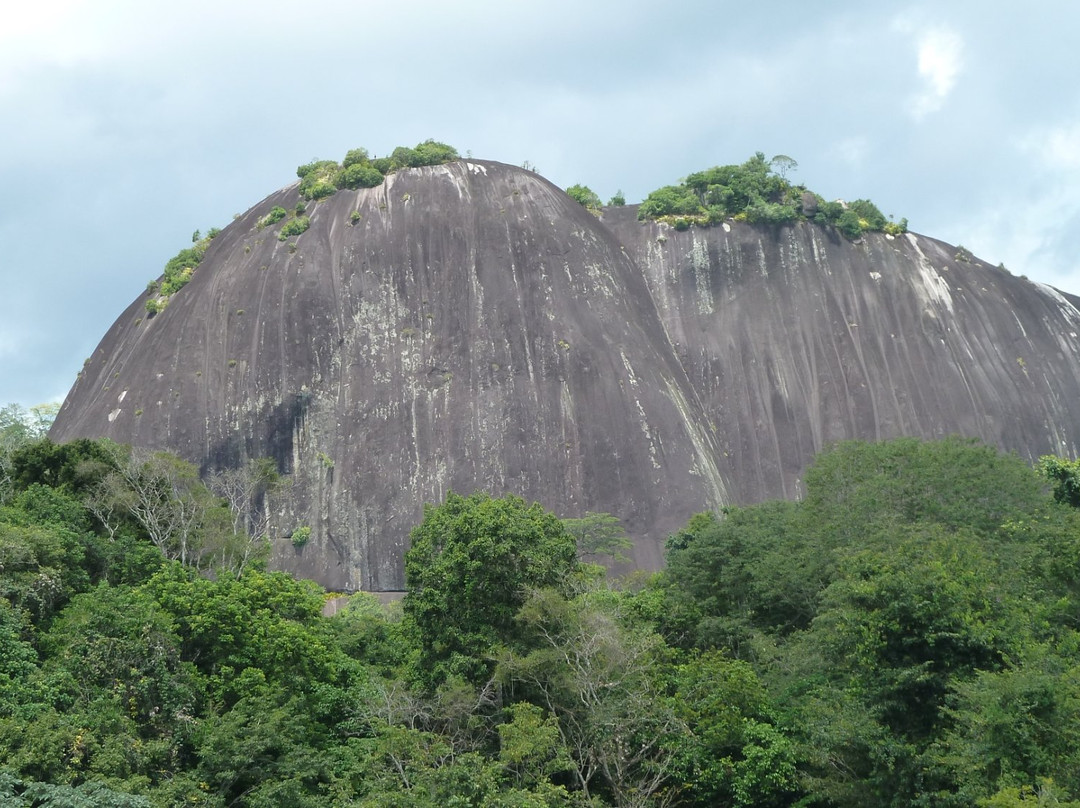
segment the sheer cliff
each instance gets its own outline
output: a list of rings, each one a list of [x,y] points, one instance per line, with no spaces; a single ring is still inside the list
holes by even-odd
[[[1047,453],[1076,455],[1080,441],[1080,311],[1074,298],[995,269],[948,245],[917,235],[866,234],[857,243],[810,222],[771,228],[737,223],[684,230],[637,220],[635,206],[606,209],[597,217],[538,175],[491,161],[467,160],[391,173],[379,187],[338,193],[308,205],[309,229],[290,240],[260,222],[275,205],[292,210],[299,200],[296,185],[273,194],[216,235],[194,275],[161,312],[149,318],[140,296],[108,331],[72,389],[51,432],[55,441],[90,435],[174,451],[210,470],[269,455],[293,483],[273,505],[274,563],[335,588],[394,589],[402,587],[402,555],[423,503],[439,501],[448,490],[514,492],[573,517],[592,510],[617,514],[635,541],[635,562],[647,568],[660,565],[663,539],[692,513],[726,503],[799,496],[801,474],[814,452],[836,439],[964,434],[1034,457]],[[312,527],[311,542],[299,551],[285,537],[299,525]]]

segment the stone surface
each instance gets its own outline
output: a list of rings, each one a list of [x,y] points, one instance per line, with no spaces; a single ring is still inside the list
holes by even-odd
[[[346,191],[307,206],[311,229],[284,243],[256,222],[275,204],[292,210],[298,200],[295,185],[271,195],[217,235],[191,281],[159,315],[147,319],[142,297],[131,304],[107,333],[72,389],[52,429],[54,441],[86,436],[170,449],[210,470],[269,455],[294,482],[274,507],[274,564],[338,589],[396,590],[403,586],[402,555],[423,503],[437,503],[450,490],[518,493],[569,517],[600,510],[617,514],[635,540],[636,565],[657,568],[664,538],[695,512],[726,503],[799,496],[801,475],[812,455],[832,440],[965,434],[1033,458],[1046,453],[1076,456],[1080,442],[1080,316],[1077,299],[995,269],[925,236],[870,234],[857,244],[807,222],[774,230],[735,223],[683,231],[636,220],[636,206],[606,209],[599,219],[532,172],[488,161],[469,160],[392,174],[381,188]],[[299,551],[285,537],[299,524],[312,527],[311,541]]]

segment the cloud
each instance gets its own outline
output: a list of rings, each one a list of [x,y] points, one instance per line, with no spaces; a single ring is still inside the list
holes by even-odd
[[[846,164],[853,169],[861,169],[865,164],[870,148],[867,138],[862,136],[852,136],[840,139],[829,149],[829,156],[836,161]]]
[[[21,346],[22,340],[19,335],[14,333],[9,329],[0,330],[0,358],[15,355],[19,352]]]
[[[957,78],[963,67],[963,40],[955,32],[939,26],[922,33],[917,40],[917,68],[923,87],[913,98],[910,105],[911,114],[918,120],[940,109],[956,84]]]
[[[1061,170],[1073,171],[1080,170],[1080,120],[1060,125],[1038,129],[1029,133],[1021,142],[1021,149],[1034,155],[1043,163],[1045,168],[1056,171]]]

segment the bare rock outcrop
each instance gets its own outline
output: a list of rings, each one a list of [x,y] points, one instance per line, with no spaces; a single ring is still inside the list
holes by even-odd
[[[274,508],[274,564],[338,589],[395,590],[403,586],[402,555],[423,503],[440,501],[448,490],[515,492],[570,517],[601,510],[618,515],[634,539],[637,565],[659,567],[663,539],[692,513],[727,503],[800,496],[802,472],[814,453],[837,439],[966,434],[1033,458],[1048,452],[1075,456],[1080,446],[1080,316],[1076,299],[987,265],[940,242],[917,235],[868,234],[856,244],[809,222],[773,229],[734,223],[682,231],[636,218],[636,207],[608,208],[598,218],[535,173],[488,161],[467,160],[397,172],[375,189],[341,192],[308,206],[309,230],[284,242],[258,221],[276,204],[291,210],[299,200],[295,185],[271,195],[218,234],[188,285],[151,319],[138,298],[109,330],[70,392],[50,434],[56,440],[93,436],[172,450],[210,470],[269,455],[293,483]],[[301,524],[313,528],[309,544],[298,550],[284,537]]]

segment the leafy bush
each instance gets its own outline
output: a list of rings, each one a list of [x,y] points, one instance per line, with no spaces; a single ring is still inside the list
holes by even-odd
[[[798,166],[792,158],[780,154],[767,161],[763,153],[759,152],[742,164],[718,166],[691,174],[680,184],[666,186],[652,192],[639,207],[638,219],[666,219],[679,230],[694,225],[712,225],[728,217],[756,224],[780,225],[810,218],[819,225],[836,225],[848,238],[855,238],[869,230],[897,233],[906,232],[908,222],[893,224],[870,200],[860,199],[847,206],[839,202],[827,202],[801,185],[792,185],[785,177]]]
[[[304,233],[310,227],[310,218],[306,216],[301,216],[287,222],[281,229],[278,236],[278,241],[285,241],[288,237]]]
[[[849,208],[842,213],[837,220],[836,225],[843,235],[850,239],[856,239],[861,236],[863,229],[859,215],[853,210]]]
[[[610,198],[608,205],[611,206],[626,206],[626,199],[621,188]]]
[[[301,179],[307,178],[310,174],[321,171],[325,171],[328,165],[336,169],[337,165],[334,161],[326,160],[317,160],[317,159],[305,164],[299,166],[296,171],[297,177]]]
[[[859,199],[849,203],[849,209],[853,210],[865,224],[863,226],[863,230],[872,230],[876,231],[884,229],[887,222],[886,218],[874,204],[868,200],[863,199]]]
[[[458,160],[459,155],[455,148],[447,144],[428,139],[416,146],[415,150],[420,160],[420,165],[437,165]]]
[[[782,204],[765,202],[758,199],[749,205],[745,211],[747,222],[775,225],[791,223],[798,219],[798,213],[794,206]]]
[[[906,218],[902,218],[899,222],[888,221],[883,228],[887,234],[895,236],[900,235],[907,232],[908,228],[908,222]]]
[[[566,189],[567,195],[588,209],[597,210],[602,206],[601,198],[587,186],[580,184],[575,184]]]
[[[693,190],[684,186],[665,186],[650,193],[640,205],[638,215],[639,219],[654,218],[675,215],[699,215],[705,212],[699,198]]]
[[[370,163],[354,163],[341,171],[338,177],[338,186],[351,189],[376,187],[384,182],[384,175]]]
[[[291,535],[291,541],[294,547],[301,548],[307,544],[310,538],[311,532],[311,528],[308,526],[302,526],[296,528]]]
[[[422,165],[421,157],[416,150],[406,147],[400,146],[395,148],[391,154],[391,162],[394,170],[411,167],[417,167]]]
[[[316,200],[333,195],[338,189],[334,183],[328,180],[318,180],[311,183],[301,191],[307,199]]]
[[[342,167],[346,169],[353,165],[357,164],[370,163],[370,158],[367,149],[361,147],[349,150],[346,154],[342,162]]]
[[[337,189],[333,182],[340,168],[336,161],[330,160],[320,160],[298,167],[297,172],[301,179],[299,186],[299,191],[302,197],[311,200],[322,198],[333,194]]]
[[[842,203],[836,201],[826,202],[822,201],[819,204],[817,213],[814,218],[815,222],[823,225],[836,223],[844,211],[844,207]]]
[[[282,206],[276,206],[271,209],[269,213],[260,219],[258,223],[261,228],[275,223],[285,218],[289,214]]]
[[[160,285],[160,294],[167,297],[172,295],[189,282],[195,269],[201,262],[209,241],[208,237],[202,239],[192,247],[184,249],[166,263],[163,274],[163,279]]]

